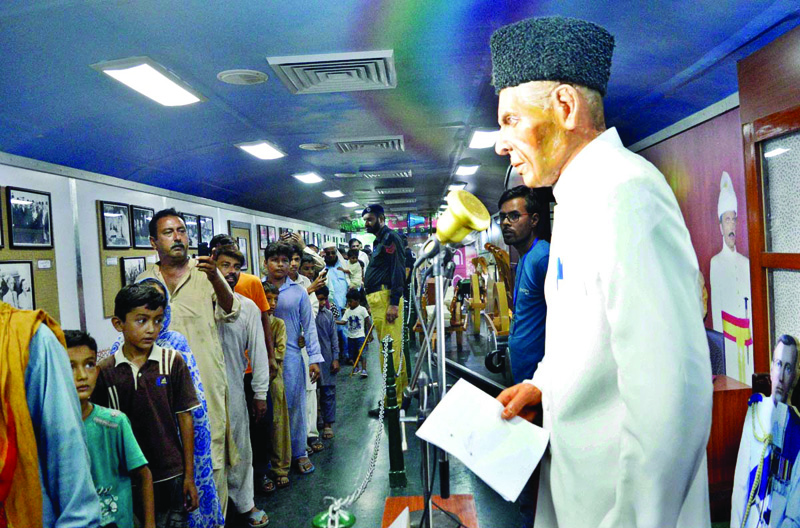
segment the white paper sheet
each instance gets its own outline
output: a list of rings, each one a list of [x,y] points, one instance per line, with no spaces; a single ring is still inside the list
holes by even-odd
[[[437,406],[416,433],[418,437],[437,446],[457,458],[506,500],[515,501],[541,459],[549,442],[549,432],[518,417],[508,420],[501,419],[503,407],[498,401],[465,380],[460,379]]]

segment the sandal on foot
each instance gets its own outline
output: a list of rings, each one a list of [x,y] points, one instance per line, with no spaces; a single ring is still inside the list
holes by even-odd
[[[276,490],[276,486],[275,482],[266,475],[264,475],[261,481],[261,491],[266,494],[270,494]]]
[[[288,477],[284,476],[277,476],[279,477],[275,477],[275,485],[277,489],[283,489],[289,487],[290,483]]]
[[[330,439],[334,438],[334,433],[332,428],[330,427],[325,427],[323,430],[322,434],[322,438],[325,439]]]
[[[324,445],[318,437],[315,437],[308,445],[314,453],[318,453],[324,449]]]
[[[301,457],[295,460],[295,469],[301,474],[306,475],[315,472],[315,467],[307,457]]]
[[[255,510],[243,515],[246,519],[249,527],[256,528],[262,528],[266,527],[269,523],[269,518],[265,512],[261,510],[257,509]]]

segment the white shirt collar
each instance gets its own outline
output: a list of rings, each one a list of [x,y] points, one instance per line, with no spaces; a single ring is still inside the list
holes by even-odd
[[[570,163],[564,168],[557,182],[553,187],[553,193],[557,203],[562,203],[563,199],[577,191],[581,187],[580,177],[584,165],[594,163],[591,161],[604,147],[620,148],[624,148],[615,127],[608,129],[594,139],[582,149]]]
[[[125,363],[129,364],[134,370],[138,370],[139,368],[126,358],[121,348],[120,348],[116,354],[114,354],[115,362],[115,367]],[[162,357],[161,347],[154,343],[151,352],[146,361],[150,361],[150,360],[158,362],[160,365]]]

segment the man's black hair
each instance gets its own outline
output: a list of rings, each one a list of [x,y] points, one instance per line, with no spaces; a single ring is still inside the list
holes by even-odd
[[[65,330],[64,333],[67,348],[85,346],[92,350],[96,355],[98,351],[95,339],[85,332],[78,330]]]
[[[348,241],[348,247],[352,247],[353,243],[356,242],[361,243],[359,239],[354,237]]]
[[[307,263],[313,264],[311,265],[315,267],[316,267],[316,263],[314,259],[309,255],[306,254],[302,255],[300,267],[301,266]]]
[[[286,256],[290,261],[294,253],[294,246],[287,244],[283,242],[273,242],[268,245],[264,250],[265,260],[275,256]]]
[[[536,236],[541,239],[548,241],[550,240],[551,230],[549,202],[549,191],[545,189],[533,189],[520,185],[504,191],[498,202],[498,210],[506,202],[516,198],[525,198],[525,210],[530,214],[538,214],[539,219],[535,231]]]
[[[294,255],[298,255],[302,258],[304,253],[298,246],[294,244],[290,244],[291,249],[292,247],[292,252],[290,258],[290,259],[294,257]]]
[[[359,250],[357,250],[353,248],[352,248],[347,251],[347,257],[350,258],[354,258],[352,257],[358,258],[359,254]]]
[[[163,218],[168,217],[176,217],[181,219],[185,223],[182,216],[173,208],[168,208],[159,211],[153,216],[149,223],[149,235],[153,238],[157,238],[157,229],[158,221]]]
[[[361,293],[356,290],[352,289],[347,291],[346,298],[348,300],[355,300],[361,302]]]
[[[214,236],[211,240],[209,244],[210,249],[214,249],[219,246],[232,245],[237,245],[233,238],[229,235],[221,233]]]
[[[315,295],[322,295],[327,298],[330,294],[329,288],[325,286],[321,287],[315,291]]]
[[[165,309],[167,304],[165,296],[155,288],[145,283],[138,283],[125,286],[119,291],[115,298],[114,315],[121,320],[124,321],[128,313],[139,307],[144,306],[150,310],[156,310],[160,307]]]
[[[239,249],[235,244],[225,244],[227,245],[222,245],[217,248],[216,253],[217,259],[221,256],[227,256],[234,259],[238,261],[240,265],[244,265],[245,261],[245,257],[244,256]]]
[[[279,294],[279,288],[275,285],[269,282],[264,282],[263,285],[266,294],[280,295]]]
[[[793,346],[797,349],[797,343],[794,337],[790,335],[786,334],[783,335],[782,335],[778,338],[778,342],[783,344],[785,346]]]

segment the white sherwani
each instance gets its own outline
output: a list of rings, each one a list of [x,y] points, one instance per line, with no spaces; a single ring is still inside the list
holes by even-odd
[[[536,521],[536,527],[668,528],[673,527],[701,528],[710,526],[706,461],[706,446],[711,424],[712,384],[709,353],[702,321],[698,262],[676,200],[664,177],[649,162],[625,149],[613,127],[586,146],[565,169],[553,191],[557,202],[545,290],[548,307],[545,355],[531,382],[542,390],[543,427],[551,432],[550,449],[543,460]]]
[[[750,283],[750,267],[748,258],[729,248],[723,243],[722,250],[710,260],[711,306],[713,329],[724,334],[722,311],[726,312],[737,319],[746,319],[746,325],[749,329],[749,335],[752,336],[752,301]],[[752,350],[752,344],[742,343],[741,360],[740,364],[740,350],[730,334],[725,337],[725,354],[726,374],[750,386],[754,368]]]

